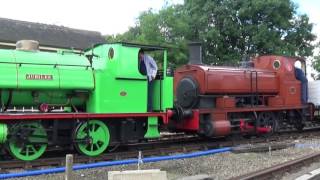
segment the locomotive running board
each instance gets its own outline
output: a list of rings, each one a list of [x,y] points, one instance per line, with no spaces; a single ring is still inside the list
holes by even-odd
[[[36,113],[24,114],[20,113],[14,114],[0,114],[0,121],[9,120],[51,120],[56,119],[54,120],[63,119],[99,119],[112,118],[141,117],[157,117],[162,119],[164,123],[168,123],[169,116],[170,112],[153,112],[151,113],[115,113],[111,114],[103,113],[40,113]]]

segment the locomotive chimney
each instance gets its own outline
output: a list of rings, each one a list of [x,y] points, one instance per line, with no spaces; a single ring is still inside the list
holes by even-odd
[[[189,50],[189,63],[187,64],[202,64],[202,47],[200,42],[192,42],[188,44]]]

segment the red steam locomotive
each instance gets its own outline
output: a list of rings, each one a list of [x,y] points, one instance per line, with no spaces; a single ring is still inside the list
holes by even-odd
[[[307,96],[307,82],[305,74],[305,63],[304,59],[291,57],[277,56],[272,55],[256,57],[244,67],[235,68],[233,67],[220,67],[203,65],[201,61],[201,46],[195,43],[190,46],[190,60],[189,64],[179,67],[174,74],[174,90],[176,99],[174,120],[172,121],[170,126],[178,131],[195,132],[202,135],[210,137],[215,136],[226,136],[234,133],[249,134],[253,133],[256,134],[277,132],[282,128],[290,126],[295,128],[301,130],[313,119],[313,106],[306,102]],[[301,62],[302,68],[298,69],[294,66],[297,61]],[[300,76],[296,74],[300,72]]]

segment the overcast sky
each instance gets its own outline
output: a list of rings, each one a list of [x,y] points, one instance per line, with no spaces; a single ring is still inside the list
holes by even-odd
[[[165,0],[56,0],[52,1],[40,0],[6,0],[1,3],[0,17],[34,22],[61,25],[74,28],[99,31],[103,34],[113,34],[125,32],[129,26],[133,26],[138,15],[142,12],[151,8],[157,10],[161,9],[165,4]],[[174,3],[182,3],[184,0],[167,0],[167,2]]]
[[[314,25],[313,33],[317,34],[319,41],[320,39],[320,9],[319,11],[320,5],[320,0],[293,0],[295,3],[299,5],[298,13],[301,13],[306,14],[309,16],[310,20]]]
[[[0,17],[41,23],[61,25],[74,28],[99,31],[103,34],[113,34],[122,33],[135,24],[136,19],[140,13],[151,8],[155,10],[161,9],[165,4],[165,0],[88,0],[57,0],[53,1],[37,0],[6,0],[1,3]],[[306,13],[310,16],[310,21],[316,25],[314,31],[316,33],[320,35],[320,0],[292,0],[300,6],[299,11],[301,13]],[[174,3],[182,3],[184,0],[166,0],[167,2]]]

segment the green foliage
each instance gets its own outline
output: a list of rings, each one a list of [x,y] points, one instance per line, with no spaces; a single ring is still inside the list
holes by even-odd
[[[193,38],[199,39],[204,43],[206,51],[206,61],[212,63],[221,64],[233,62],[237,62],[245,55],[254,56],[260,54],[278,54],[292,56],[300,56],[304,57],[312,55],[313,46],[310,44],[316,37],[311,33],[312,25],[306,15],[297,15],[296,8],[292,2],[288,0],[241,0],[237,1],[229,0],[211,0],[205,1],[185,0],[185,6],[190,17],[190,22],[196,22],[191,29],[193,29]]]
[[[318,54],[314,57],[313,58],[312,65],[314,69],[318,72],[320,72],[320,51],[319,53],[320,49],[320,42],[318,42],[316,46],[318,49]],[[311,74],[312,77],[316,80],[320,80],[320,74],[318,73],[316,74]]]
[[[189,30],[189,27],[187,23],[187,18],[184,13],[184,6],[180,5],[175,5],[173,6],[169,6],[163,9],[158,12],[154,12],[150,10],[144,12],[138,17],[136,26],[132,27],[126,32],[122,34],[115,35],[110,35],[106,36],[107,42],[113,42],[122,41],[136,43],[148,44],[165,46],[169,47],[168,59],[172,66],[183,64],[187,62],[187,42],[185,38],[185,34],[187,34]]]
[[[315,56],[312,62],[312,65],[314,69],[318,72],[320,72],[320,55],[316,56]],[[311,77],[315,80],[320,80],[320,77],[319,73],[315,74],[316,73],[311,73]]]
[[[157,12],[150,10],[144,12],[138,17],[136,26],[131,28],[123,34],[106,37],[108,41],[125,41],[148,44],[163,45],[171,47],[169,54],[169,60],[176,65],[185,64],[188,58],[187,49],[187,43],[191,41],[198,41],[202,42],[204,51],[204,59],[206,63],[215,64],[235,64],[241,60],[243,56],[254,56],[264,54],[274,54],[305,57],[312,56],[314,47],[312,43],[315,39],[315,35],[311,34],[312,29],[312,25],[306,15],[301,15],[297,14],[295,5],[289,0],[189,0],[185,0],[184,4],[167,6]]]

